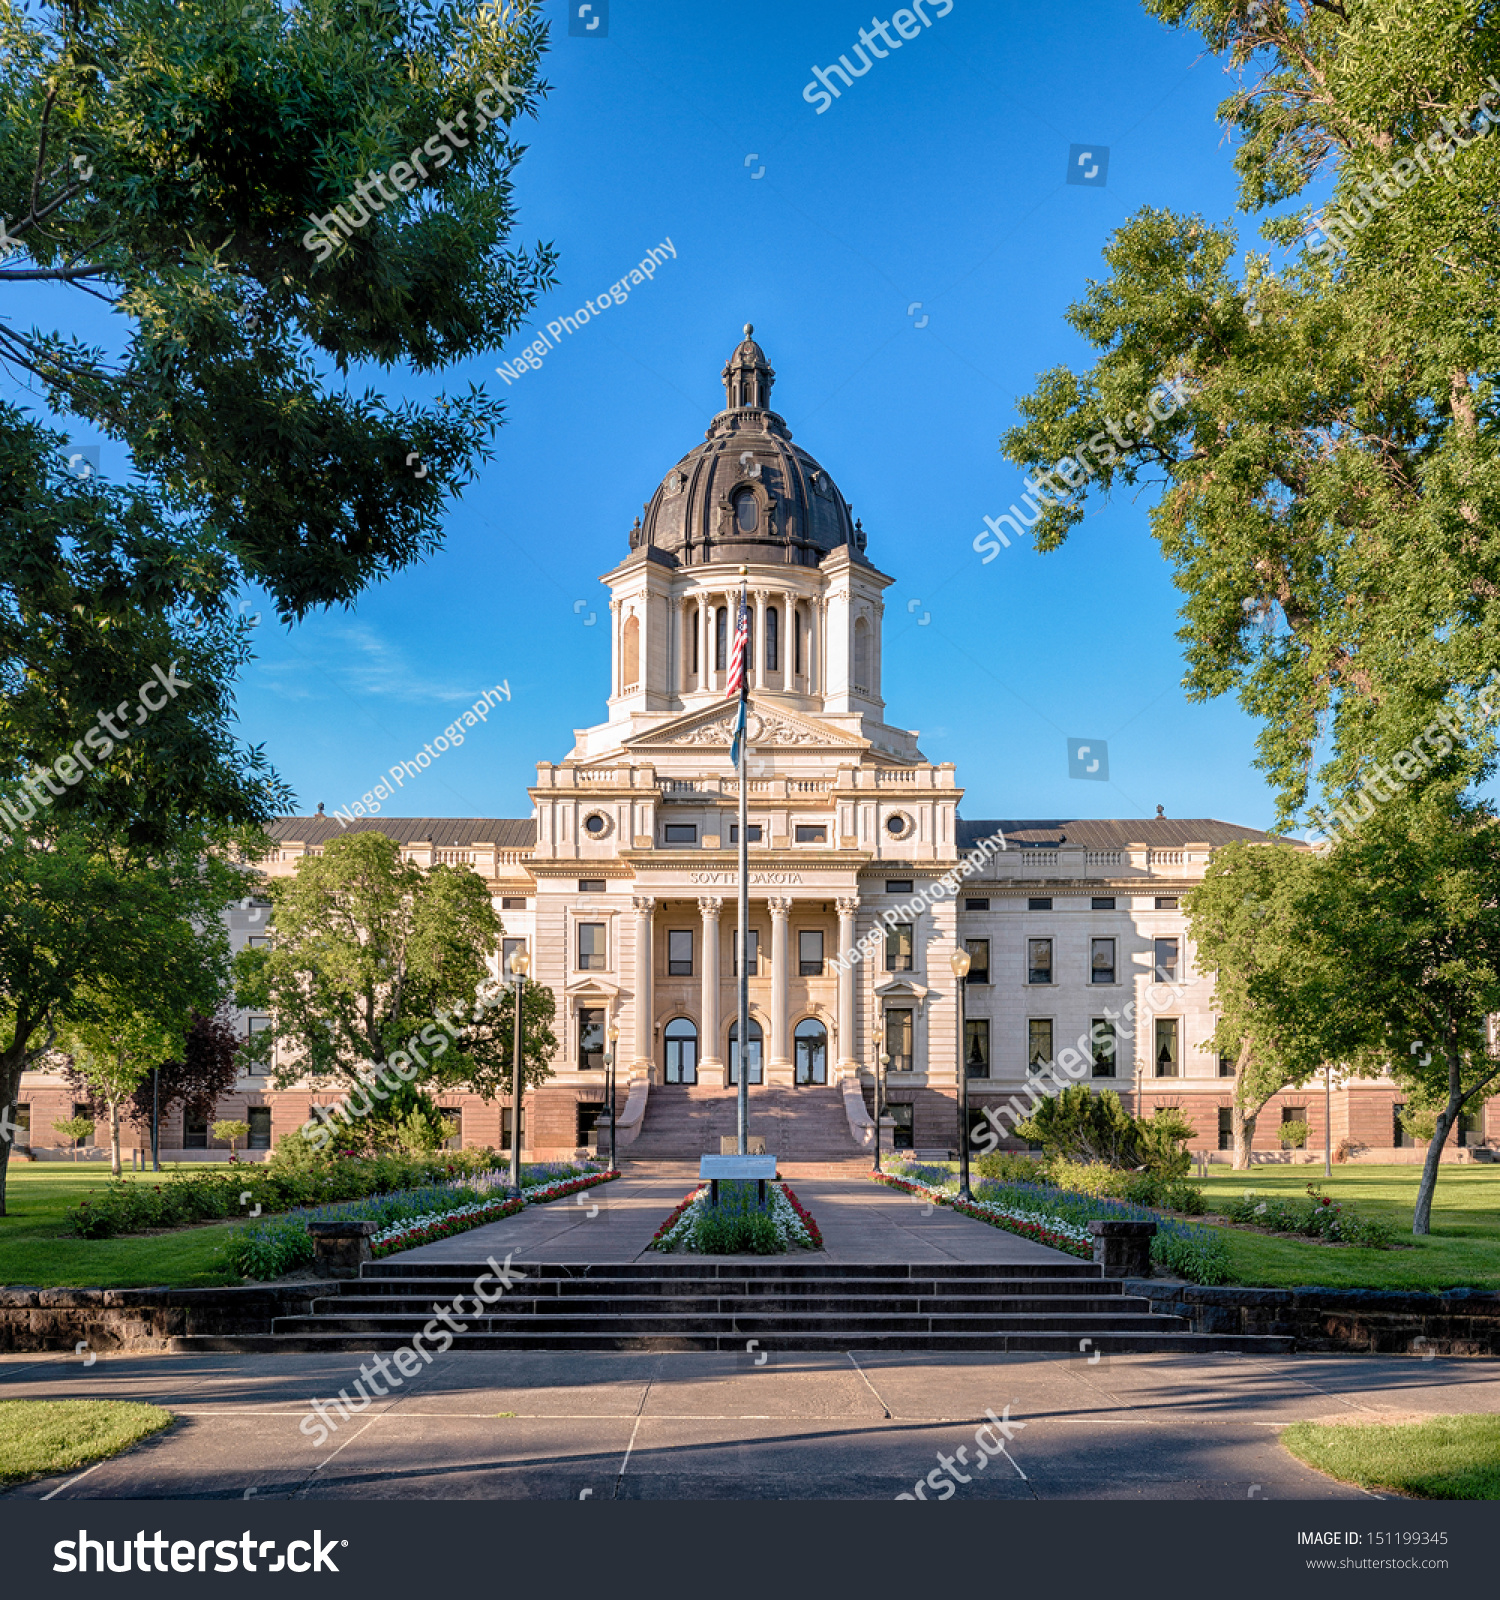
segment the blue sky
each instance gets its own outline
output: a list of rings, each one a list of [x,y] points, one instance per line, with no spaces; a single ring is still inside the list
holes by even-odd
[[[678,257],[510,386],[494,370],[534,333],[420,391],[485,383],[509,404],[494,459],[448,515],[446,549],[341,611],[284,630],[267,617],[238,697],[244,738],[263,743],[306,809],[349,805],[389,766],[421,749],[486,688],[507,681],[513,697],[386,808],[404,815],[527,815],[535,761],[562,759],[577,727],[603,720],[608,683],[607,601],[598,579],[624,555],[629,525],[667,469],[698,442],[722,399],[718,373],[748,319],[778,374],[773,405],[854,503],[875,562],[897,580],[886,596],[885,679],[890,721],[919,729],[928,759],[956,762],[968,816],[1207,816],[1267,827],[1273,804],[1252,763],[1255,727],[1230,700],[1191,706],[1182,692],[1176,592],[1146,524],[1147,497],[1101,505],[1059,554],[1015,546],[983,565],[971,541],[1020,491],[1020,474],[999,456],[996,442],[1041,370],[1088,359],[1062,312],[1101,271],[1107,235],[1147,203],[1226,218],[1235,196],[1229,150],[1212,113],[1231,83],[1193,35],[1162,29],[1131,0],[1074,0],[1052,7],[960,0],[818,114],[802,95],[813,68],[837,60],[880,13],[840,0],[731,6],[675,0],[612,0],[607,37],[571,38],[557,0],[545,102],[518,173],[519,237],[558,245],[561,282],[536,313],[536,329],[600,293],[667,238]],[[1068,778],[1068,737],[1108,740],[1111,783]],[[1070,145],[1108,146],[1106,187],[1066,184]],[[372,375],[394,399],[405,379]]]

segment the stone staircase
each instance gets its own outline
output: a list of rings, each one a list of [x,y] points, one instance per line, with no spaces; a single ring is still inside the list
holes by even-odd
[[[841,1090],[831,1087],[783,1088],[751,1085],[749,1101],[749,1132],[765,1138],[767,1152],[776,1155],[783,1165],[850,1164],[850,1170],[868,1171],[871,1158],[857,1145],[851,1133]],[[720,1152],[720,1138],[733,1136],[738,1128],[735,1089],[655,1084],[651,1089],[640,1134],[622,1153],[630,1162],[682,1161]]]
[[[480,1314],[457,1314],[466,1331],[452,1335],[455,1350],[698,1351],[792,1351],[947,1351],[1064,1353],[1193,1352],[1286,1353],[1293,1341],[1269,1336],[1194,1334],[1180,1317],[1153,1313],[1147,1300],[1125,1294],[1120,1281],[1104,1279],[1096,1264],[842,1264],[721,1258],[663,1259],[659,1262],[586,1266],[524,1264],[525,1277]],[[468,1303],[487,1263],[395,1261],[367,1264],[361,1279],[331,1284],[308,1315],[277,1317],[266,1334],[177,1337],[174,1350],[293,1353],[392,1350],[407,1344],[459,1295]]]

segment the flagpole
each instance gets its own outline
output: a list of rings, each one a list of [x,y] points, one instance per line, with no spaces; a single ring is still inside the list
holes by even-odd
[[[738,951],[738,1006],[737,1031],[739,1062],[739,1080],[737,1086],[737,1148],[740,1155],[748,1155],[748,908],[748,818],[746,765],[748,680],[749,667],[748,653],[741,679],[739,716],[741,730],[738,753]],[[746,569],[742,567],[741,609],[747,600]]]

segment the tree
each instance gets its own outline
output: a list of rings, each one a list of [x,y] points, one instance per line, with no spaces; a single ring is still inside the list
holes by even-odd
[[[128,1102],[154,1063],[174,1047],[174,1029],[143,1010],[123,1006],[99,1008],[92,1020],[72,1024],[62,1040],[62,1049],[72,1058],[67,1076],[75,1093],[84,1092],[97,1108],[101,1106],[110,1128],[111,1165],[114,1176],[122,1175],[120,1123],[122,1107]]]
[[[402,860],[399,845],[381,833],[360,831],[329,841],[322,855],[301,857],[295,878],[265,878],[263,891],[272,902],[271,946],[242,951],[236,959],[239,1005],[270,1014],[273,1025],[244,1047],[259,1059],[279,1056],[278,1084],[335,1081],[359,1094],[358,1116],[367,1114],[401,1084],[417,1083],[427,1090],[466,1087],[490,1099],[510,1086],[515,990],[492,980],[486,960],[498,949],[504,932],[484,881],[467,868],[439,865],[427,870]],[[523,1020],[523,1081],[527,1087],[547,1079],[557,1042],[551,1030],[554,998],[542,985],[527,985]]]
[[[177,1042],[173,1059],[162,1062],[139,1084],[127,1114],[134,1127],[152,1132],[153,1157],[157,1150],[156,1129],[180,1103],[185,1117],[208,1120],[221,1098],[233,1089],[238,1079],[241,1041],[229,1012],[221,1010],[209,1016],[194,1012],[184,1037]]]
[[[233,1156],[237,1140],[248,1137],[249,1124],[240,1119],[226,1119],[214,1122],[212,1129],[214,1138],[229,1142]]]
[[[1231,1105],[1235,1170],[1250,1167],[1259,1112],[1280,1090],[1305,1084],[1350,1040],[1328,1028],[1341,982],[1338,970],[1313,957],[1306,939],[1306,925],[1313,917],[1319,861],[1309,852],[1284,845],[1253,845],[1235,842],[1215,852],[1201,883],[1184,898],[1189,931],[1202,966],[1215,974],[1214,1006],[1220,1018],[1210,1043],[1218,1054],[1235,1060]]]
[[[92,1137],[96,1126],[95,1119],[85,1115],[76,1115],[70,1118],[53,1121],[52,1128],[74,1143],[75,1149],[74,1159],[76,1163],[76,1147],[77,1141]]]
[[[1202,699],[1234,689],[1263,726],[1259,760],[1276,785],[1283,824],[1305,804],[1316,763],[1323,792],[1342,799],[1443,715],[1466,717],[1500,667],[1500,572],[1488,534],[1500,511],[1494,381],[1500,351],[1494,278],[1500,243],[1493,203],[1500,144],[1475,108],[1500,113],[1488,80],[1500,69],[1500,28],[1466,0],[1263,0],[1145,0],[1151,15],[1196,29],[1241,78],[1219,115],[1233,137],[1243,212],[1270,210],[1262,232],[1282,260],[1251,252],[1236,271],[1237,229],[1147,207],[1115,234],[1105,252],[1110,273],[1069,310],[1068,320],[1100,354],[1090,370],[1046,372],[1002,444],[1014,463],[1045,468],[1032,499],[1038,548],[1054,549],[1083,514],[1088,495],[1151,480],[1161,486],[1150,521],[1180,589],[1189,694]],[[1331,174],[1334,194],[1317,227],[1303,191]],[[1483,752],[1469,760],[1468,777],[1481,776]]]
[[[538,0],[507,0],[468,11],[411,0],[309,0],[300,5],[108,0],[86,7],[43,2],[33,13],[12,6],[0,20],[0,214],[8,220],[0,282],[102,299],[127,329],[122,351],[108,352],[65,332],[0,323],[0,360],[23,381],[39,383],[54,409],[125,445],[147,493],[158,497],[179,546],[267,587],[283,617],[354,598],[367,583],[407,566],[439,545],[443,508],[487,451],[502,408],[482,391],[392,406],[372,391],[352,394],[345,381],[352,362],[437,370],[504,344],[553,280],[553,251],[511,248],[514,170],[523,152],[511,129],[548,91],[537,72],[547,36]],[[0,424],[26,442],[14,410]]]

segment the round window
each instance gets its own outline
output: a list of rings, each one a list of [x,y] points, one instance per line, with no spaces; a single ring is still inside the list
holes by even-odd
[[[597,813],[588,817],[585,822],[585,828],[591,835],[600,835],[605,831],[606,825],[605,818]]]
[[[889,817],[886,824],[888,832],[894,837],[901,837],[907,830],[908,825],[906,819],[897,813]]]

